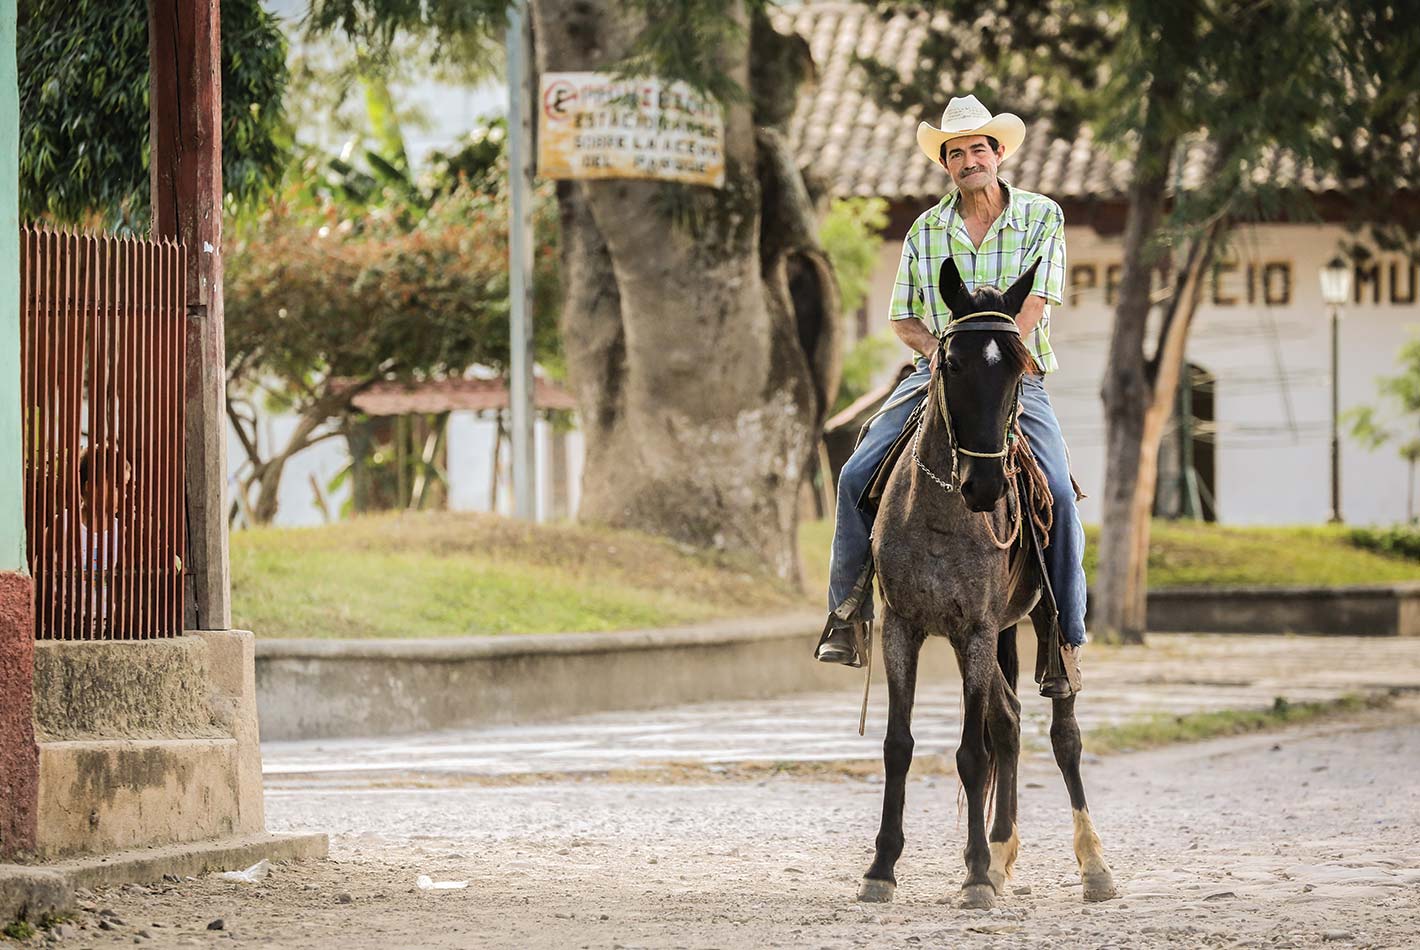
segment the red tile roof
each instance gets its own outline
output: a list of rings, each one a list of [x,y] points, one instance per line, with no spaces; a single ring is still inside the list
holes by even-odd
[[[864,74],[853,62],[855,54],[887,64],[912,64],[934,15],[918,13],[877,14],[865,4],[848,2],[809,2],[798,6],[773,8],[771,14],[778,30],[797,33],[808,40],[817,70],[817,84],[804,88],[788,134],[800,161],[827,177],[835,197],[857,196],[916,201],[936,198],[947,189],[944,171],[921,155],[914,136],[920,118],[935,122],[940,113],[909,117],[882,108],[867,91]],[[1002,166],[1002,175],[1020,187],[1062,200],[1114,201],[1123,199],[1131,163],[1115,157],[1096,147],[1088,129],[1072,140],[1052,136],[1048,123],[1033,118],[1028,107],[1018,104],[987,102],[989,109],[1019,113],[1028,126],[1024,146]],[[1186,190],[1200,183],[1208,155],[1207,142],[1195,142],[1183,154],[1179,184]],[[1287,157],[1258,172],[1283,183],[1299,177],[1294,161]],[[1311,192],[1336,190],[1338,183],[1303,170],[1300,179]]]
[[[502,379],[469,379],[457,378],[408,384],[391,382],[379,383],[357,396],[353,401],[356,409],[369,415],[386,416],[416,413],[431,414],[460,410],[479,411],[509,408],[508,389]],[[534,382],[534,403],[537,410],[576,410],[576,401],[572,394],[558,384],[538,377]]]

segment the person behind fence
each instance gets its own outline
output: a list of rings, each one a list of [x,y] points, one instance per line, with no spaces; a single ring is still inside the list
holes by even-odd
[[[950,100],[939,128],[921,122],[917,138],[922,152],[946,171],[954,187],[934,206],[918,217],[906,235],[888,315],[896,335],[915,352],[915,371],[900,384],[886,404],[889,408],[873,421],[839,476],[829,595],[830,617],[816,650],[818,660],[860,667],[861,626],[874,617],[871,588],[867,591],[857,612],[844,618],[839,610],[862,577],[870,555],[871,518],[857,504],[874,471],[924,395],[916,394],[930,378],[940,334],[953,315],[940,297],[937,277],[945,259],[952,258],[969,292],[986,285],[1005,291],[1037,258],[1041,260],[1032,289],[1016,319],[1023,339],[1037,365],[1025,376],[1020,399],[1020,426],[1046,477],[1053,497],[1054,521],[1045,555],[1065,643],[1062,649],[1066,677],[1049,678],[1040,685],[1044,696],[1068,696],[1080,689],[1079,656],[1085,640],[1084,536],[1069,471],[1066,446],[1043,380],[1059,366],[1049,340],[1051,304],[1060,304],[1066,269],[1064,221],[1060,206],[1050,198],[1014,187],[997,173],[1000,165],[1024,142],[1025,124],[1014,114],[993,115],[974,95]]]
[[[86,446],[80,449],[77,460],[78,516],[72,522],[67,508],[58,517],[57,546],[60,558],[65,558],[71,536],[78,556],[73,565],[95,580],[79,587],[88,605],[84,612],[90,617],[103,618],[107,616],[107,590],[110,572],[115,568],[120,535],[119,520],[124,500],[133,480],[132,465],[121,450],[106,442],[102,447]],[[73,609],[78,610],[81,605],[75,602]]]

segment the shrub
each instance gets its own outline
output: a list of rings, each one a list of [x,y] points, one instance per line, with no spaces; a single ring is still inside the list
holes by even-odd
[[[1409,560],[1420,561],[1420,530],[1412,526],[1394,526],[1386,528],[1355,528],[1350,530],[1347,537],[1349,542],[1358,547]]]

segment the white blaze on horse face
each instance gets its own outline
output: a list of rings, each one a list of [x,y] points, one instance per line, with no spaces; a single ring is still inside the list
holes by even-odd
[[[997,342],[993,339],[988,341],[984,349],[983,354],[988,365],[994,365],[1002,360],[1001,350]]]

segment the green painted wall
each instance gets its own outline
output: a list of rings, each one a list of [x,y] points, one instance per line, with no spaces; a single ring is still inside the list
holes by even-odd
[[[20,371],[18,172],[19,111],[16,63],[16,0],[0,0],[0,570],[20,570],[24,565],[25,543],[23,513]]]

